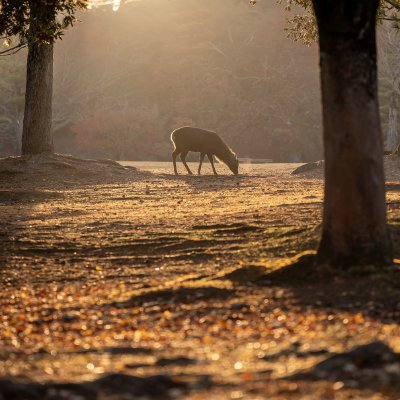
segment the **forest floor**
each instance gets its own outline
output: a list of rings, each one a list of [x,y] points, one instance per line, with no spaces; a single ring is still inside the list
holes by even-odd
[[[227,175],[173,176],[171,164],[159,164],[150,172],[122,166],[112,162],[85,162],[69,157],[30,157],[0,160],[0,400],[23,399],[83,400],[174,399],[202,400],[209,399],[400,399],[400,271],[397,263],[389,270],[371,269],[365,275],[358,269],[347,276],[320,266],[322,273],[314,267],[312,253],[316,249],[320,232],[323,180],[320,170],[291,176],[291,164],[244,166],[242,175],[232,177],[222,165],[216,167]],[[400,160],[388,158],[386,162],[388,213],[396,256],[400,257]],[[208,164],[203,172],[211,173]]]

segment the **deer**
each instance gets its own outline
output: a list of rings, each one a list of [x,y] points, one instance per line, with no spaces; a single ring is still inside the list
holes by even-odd
[[[226,164],[232,172],[237,176],[239,164],[236,154],[226,144],[216,132],[199,128],[186,126],[174,130],[171,134],[171,140],[174,146],[172,157],[175,175],[178,175],[176,163],[176,158],[180,153],[180,158],[189,175],[193,174],[186,162],[186,157],[189,151],[200,153],[200,157],[198,169],[198,174],[200,175],[204,157],[207,156],[211,164],[214,175],[218,175],[214,166],[213,155],[220,161]]]

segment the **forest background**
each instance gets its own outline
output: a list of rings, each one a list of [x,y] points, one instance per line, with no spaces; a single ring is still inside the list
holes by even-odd
[[[170,132],[179,126],[192,125],[218,131],[242,158],[265,158],[280,162],[305,162],[322,159],[322,135],[317,45],[305,46],[289,39],[285,30],[289,13],[273,1],[258,2],[255,7],[242,0],[147,0],[127,3],[116,13],[109,7],[93,9],[79,16],[83,22],[67,33],[63,41],[57,43],[55,58],[55,83],[53,125],[56,152],[88,158],[109,158],[117,160],[169,160],[171,151]],[[2,58],[0,64],[0,156],[19,155],[22,131],[25,85],[26,52],[22,51],[17,54]],[[398,73],[400,69],[400,47],[396,30],[388,22],[379,26],[380,95],[383,132],[397,132],[398,94]]]

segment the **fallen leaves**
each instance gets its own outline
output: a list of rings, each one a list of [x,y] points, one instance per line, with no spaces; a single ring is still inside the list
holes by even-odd
[[[99,374],[118,371],[147,377],[165,370],[193,382],[194,392],[206,398],[246,398],[252,393],[260,398],[294,398],[300,394],[323,398],[321,394],[331,392],[346,398],[347,389],[342,381],[317,384],[279,381],[289,374],[314,366],[330,353],[346,351],[358,343],[380,338],[398,349],[400,345],[398,286],[395,279],[352,282],[333,280],[329,282],[310,281],[303,275],[305,284],[288,274],[283,281],[268,282],[269,273],[312,256],[313,252],[290,258],[284,256],[314,247],[318,232],[314,229],[320,221],[321,182],[287,177],[290,169],[267,176],[242,176],[239,185],[233,185],[229,177],[186,179],[157,175],[138,178],[134,182],[83,186],[73,189],[54,187],[48,202],[44,193],[35,197],[35,202],[19,201],[18,205],[2,204],[6,226],[2,232],[10,251],[0,259],[8,267],[1,269],[0,313],[0,374],[4,376],[24,376],[30,379],[71,381],[92,380]],[[359,389],[352,397],[369,399],[368,394]],[[388,200],[398,201],[399,193],[391,191]],[[391,219],[398,218],[398,210],[392,208]]]

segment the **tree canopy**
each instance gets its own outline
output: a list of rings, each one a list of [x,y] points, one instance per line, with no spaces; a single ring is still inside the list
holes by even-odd
[[[286,28],[289,37],[296,41],[300,41],[308,45],[316,41],[318,33],[311,0],[277,0],[281,4],[285,3],[285,8],[289,11],[293,11],[299,6],[305,10],[304,14],[297,13],[292,17],[288,19],[290,27]],[[378,15],[378,20],[390,20],[397,26],[400,22],[400,0],[381,0]]]
[[[88,4],[88,0],[43,0],[39,1],[33,0],[0,0],[0,34],[4,40],[5,49],[0,54],[9,54],[20,49],[31,42],[45,43],[49,44],[62,37],[66,28],[73,25],[76,21],[76,12],[87,8]],[[12,45],[12,38],[17,38],[16,44]]]

